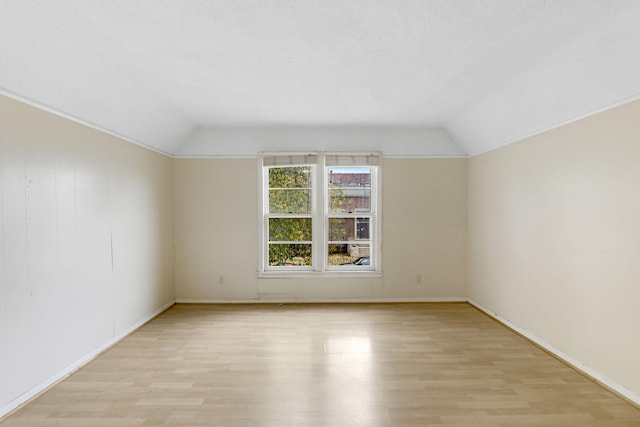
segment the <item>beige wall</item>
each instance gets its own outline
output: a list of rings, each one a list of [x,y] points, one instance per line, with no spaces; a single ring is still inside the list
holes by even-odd
[[[89,128],[5,97],[0,98],[0,415],[14,405],[19,399],[133,327],[173,300],[172,168],[171,159]]]
[[[257,189],[256,160],[238,159],[174,159],[175,241],[176,299],[256,299],[257,246]],[[219,274],[226,276],[224,285],[217,284]]]
[[[464,298],[466,277],[466,159],[385,159],[382,170],[383,184],[383,278],[316,279],[257,279],[258,184],[256,159],[177,159],[174,164],[175,184],[176,298],[180,301],[232,299],[267,299],[298,300],[445,298]],[[219,274],[225,276],[224,286],[217,283]],[[421,284],[416,283],[417,274],[424,276]]]
[[[428,297],[433,298],[466,297],[467,203],[467,159],[384,159],[383,171],[383,252],[384,285],[381,295],[386,298],[401,297]],[[416,274],[424,276],[422,286],[416,283]]]
[[[471,158],[469,162],[469,297],[494,312],[592,370],[640,395],[640,148],[640,102],[634,102],[491,152]]]

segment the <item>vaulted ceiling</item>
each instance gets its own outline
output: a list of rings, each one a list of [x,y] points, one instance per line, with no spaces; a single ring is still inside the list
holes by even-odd
[[[0,5],[0,93],[30,102],[172,155],[235,154],[233,146],[263,133],[276,142],[285,135],[301,150],[315,148],[325,129],[343,135],[341,144],[348,148],[349,135],[355,132],[361,140],[375,136],[383,142],[382,151],[422,153],[429,137],[452,147],[439,152],[470,156],[640,97],[640,0],[270,0],[1,0]],[[401,151],[393,144],[405,144]]]

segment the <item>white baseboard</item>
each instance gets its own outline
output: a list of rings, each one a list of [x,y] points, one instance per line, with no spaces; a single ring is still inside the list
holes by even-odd
[[[588,366],[587,366],[534,335],[512,323],[503,317],[480,304],[468,298],[469,303],[478,309],[496,320],[534,343],[590,378],[606,387],[637,405],[640,406],[640,394],[633,392],[622,385],[608,378],[599,372]]]
[[[358,298],[352,299],[300,298],[271,298],[251,299],[193,299],[187,298],[181,299],[177,299],[175,303],[194,304],[263,304],[322,303],[401,303],[424,302],[447,302],[451,303],[458,302],[468,302],[467,298],[459,297],[441,297],[436,298],[382,298],[364,299]]]
[[[144,318],[123,332],[112,338],[100,346],[69,365],[63,370],[51,376],[41,383],[22,394],[7,404],[0,407],[0,420],[12,412],[25,403],[31,400],[88,363],[94,359],[103,352],[142,326],[149,321],[175,304],[175,301],[171,301]]]

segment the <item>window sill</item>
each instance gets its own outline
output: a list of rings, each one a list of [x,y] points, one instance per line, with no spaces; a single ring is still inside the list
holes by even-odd
[[[307,271],[266,271],[257,273],[257,279],[343,279],[360,278],[365,279],[382,278],[384,274],[380,271],[327,271],[323,272]]]

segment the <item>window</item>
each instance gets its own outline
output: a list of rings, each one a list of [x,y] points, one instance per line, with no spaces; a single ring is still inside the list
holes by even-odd
[[[312,266],[312,252],[313,198],[314,192],[312,183],[314,176],[312,166],[276,166],[267,168],[268,200],[267,225],[268,266]]]
[[[376,153],[275,153],[260,155],[261,201],[260,235],[262,240],[260,251],[260,271],[266,274],[280,273],[373,272],[380,272],[380,234],[379,203],[380,155]]]

